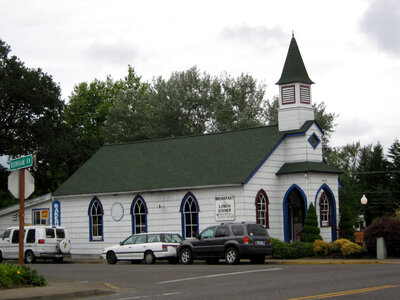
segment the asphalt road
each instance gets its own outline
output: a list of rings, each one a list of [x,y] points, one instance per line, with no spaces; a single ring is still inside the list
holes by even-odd
[[[235,266],[223,264],[209,265],[200,262],[189,266],[183,265],[171,265],[159,261],[155,265],[133,264],[125,262],[119,262],[115,265],[101,264],[61,264],[39,263],[32,266],[49,281],[90,281],[103,282],[115,289],[116,294],[111,296],[95,298],[99,299],[236,299],[324,299],[334,297],[338,299],[400,299],[400,264],[352,264],[330,265],[279,265],[273,264],[253,265],[245,262]]]

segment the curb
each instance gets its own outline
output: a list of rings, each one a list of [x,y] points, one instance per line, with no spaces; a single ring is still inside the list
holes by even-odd
[[[400,264],[400,261],[393,261],[373,260],[326,260],[328,261],[320,260],[316,261],[310,260],[280,260],[276,261],[270,260],[266,260],[265,262],[270,264],[289,265],[317,265],[338,264]]]

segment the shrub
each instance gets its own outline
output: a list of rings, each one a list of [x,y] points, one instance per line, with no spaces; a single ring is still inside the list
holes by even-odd
[[[311,243],[298,242],[288,243],[283,242],[277,239],[272,238],[272,242],[273,252],[272,257],[279,259],[293,259],[307,257],[314,256],[313,244]]]
[[[344,233],[346,235],[343,237],[353,242],[355,241],[355,237],[354,235],[355,231],[354,226],[354,220],[350,209],[348,205],[345,205],[342,210],[340,218],[339,227]]]
[[[400,257],[400,220],[388,217],[384,217],[379,221],[375,222],[366,228],[364,236],[365,244],[366,242],[368,252],[372,255],[376,255],[376,241],[378,237],[383,237],[386,243],[388,256],[396,257]]]
[[[311,203],[307,212],[307,213],[303,230],[303,241],[306,242],[313,242],[316,240],[322,240],[322,238],[320,235],[320,230],[318,227],[318,221],[317,217],[316,210],[312,203]]]
[[[37,274],[37,271],[30,268],[26,266],[21,266],[4,263],[0,265],[0,288],[9,288],[14,286],[25,285],[43,286],[47,284],[43,276]]]
[[[361,254],[363,249],[362,247],[346,239],[338,239],[332,243],[335,250],[336,251],[340,251],[340,253],[344,256],[356,256]]]

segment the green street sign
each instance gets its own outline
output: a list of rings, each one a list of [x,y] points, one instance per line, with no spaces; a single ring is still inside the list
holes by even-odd
[[[26,156],[10,160],[10,170],[13,171],[19,169],[27,168],[33,165],[33,154]]]

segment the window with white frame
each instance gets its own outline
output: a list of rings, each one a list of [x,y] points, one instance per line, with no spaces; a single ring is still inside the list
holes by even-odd
[[[96,198],[94,198],[90,204],[89,208],[90,238],[91,241],[102,241],[103,239],[103,215],[104,215],[102,206],[100,201]]]
[[[47,209],[33,209],[32,212],[32,225],[48,225],[50,224],[49,219],[49,209],[45,208]]]
[[[321,227],[326,227],[330,225],[330,208],[329,199],[326,193],[324,192],[323,192],[320,199],[320,223]]]
[[[183,225],[182,223],[183,230],[183,234],[184,238],[196,237],[196,236],[198,232],[198,209],[197,202],[194,197],[193,195],[189,194],[184,199],[181,208],[182,217]]]
[[[260,190],[257,195],[256,200],[256,222],[264,227],[269,228],[269,220],[268,203],[268,199],[266,194],[264,190]]]
[[[134,234],[147,232],[147,211],[145,202],[143,198],[139,196],[135,198],[132,211],[133,231]]]

